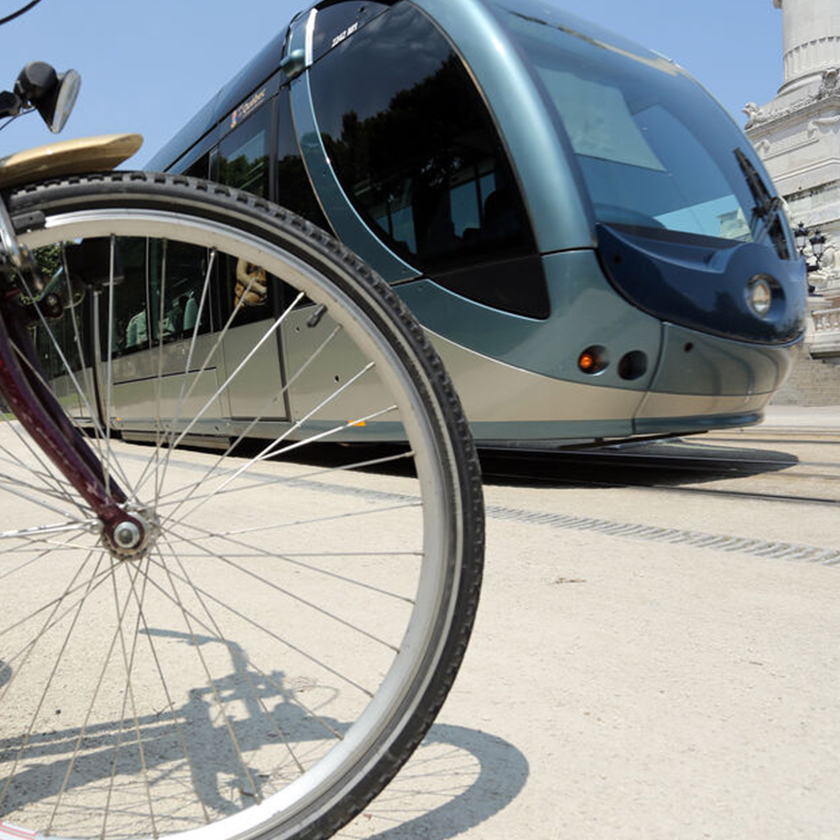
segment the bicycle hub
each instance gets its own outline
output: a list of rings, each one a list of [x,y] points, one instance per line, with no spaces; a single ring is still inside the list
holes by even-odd
[[[156,533],[156,529],[151,521],[144,518],[133,512],[118,521],[111,527],[106,527],[105,533],[107,541],[113,554],[125,560],[136,559],[144,556],[151,543],[151,537]]]

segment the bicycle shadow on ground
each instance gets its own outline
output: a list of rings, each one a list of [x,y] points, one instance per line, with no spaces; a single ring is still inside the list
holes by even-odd
[[[523,753],[507,740],[479,730],[448,724],[435,724],[411,759],[383,792],[353,821],[336,836],[342,840],[446,840],[479,825],[501,811],[514,801],[524,787],[529,775],[529,764]]]
[[[30,824],[45,824],[55,799],[66,789],[66,797],[73,800],[74,790],[92,782],[106,783],[118,769],[121,786],[147,772],[156,775],[149,791],[153,800],[168,796],[165,789],[172,756],[178,757],[178,738],[189,744],[189,776],[201,800],[219,816],[239,811],[230,798],[231,790],[260,782],[256,773],[248,780],[214,711],[207,687],[190,690],[188,702],[169,713],[142,715],[133,721],[146,751],[143,758],[128,732],[132,730],[131,721],[107,720],[81,727],[52,727],[38,734],[0,738],[0,762],[7,771],[12,763],[18,770],[0,809],[0,817],[24,808]],[[436,724],[392,783],[338,836],[352,838],[445,840],[483,822],[513,801],[525,785],[529,770],[526,758],[516,747],[500,738],[477,730],[446,724]],[[254,749],[271,737],[258,704],[270,708],[270,717],[300,745],[323,738],[319,728],[328,725],[337,732],[345,732],[348,724],[307,711],[296,703],[294,690],[286,689],[282,671],[269,675],[252,672],[238,644],[227,642],[233,672],[215,681],[214,688],[227,703],[239,701],[248,709],[248,716],[230,722],[242,750]],[[76,817],[81,819],[78,809],[95,803],[84,797],[69,803]],[[153,637],[179,639],[183,634],[151,629]],[[219,644],[219,639],[197,636],[190,644]],[[0,666],[0,683],[9,681],[12,669]],[[83,755],[75,754],[84,740]]]

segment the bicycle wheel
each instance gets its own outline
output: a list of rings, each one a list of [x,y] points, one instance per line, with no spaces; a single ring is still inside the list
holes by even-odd
[[[156,837],[188,833],[191,838],[327,837],[356,814],[390,779],[423,737],[453,681],[475,616],[483,555],[483,515],[479,469],[457,398],[427,339],[390,289],[322,231],[260,199],[189,178],[114,172],[23,187],[6,198],[21,239],[54,274],[50,288],[68,301],[59,319],[38,318],[32,331],[43,377],[76,425],[84,428],[106,474],[126,492],[127,506],[147,523],[147,543],[127,554],[110,548],[92,511],[9,416],[0,427],[0,481],[6,525],[0,539],[0,837]]]

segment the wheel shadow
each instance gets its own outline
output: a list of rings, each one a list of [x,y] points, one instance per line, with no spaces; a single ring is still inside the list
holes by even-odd
[[[479,825],[504,809],[520,794],[529,776],[529,764],[523,753],[508,741],[483,731],[449,724],[434,724],[419,748],[398,775],[367,809],[336,836],[344,840],[447,840]]]
[[[283,671],[265,673],[252,670],[240,645],[214,637],[166,630],[151,629],[140,633],[195,647],[224,644],[231,659],[231,672],[188,690],[186,702],[174,707],[132,717],[130,708],[125,710],[126,718],[84,723],[80,726],[40,726],[38,730],[0,738],[0,818],[25,809],[34,814],[46,814],[56,798],[72,799],[74,793],[98,784],[112,787],[128,787],[126,780],[143,780],[153,801],[174,774],[181,778],[181,785],[191,785],[201,803],[218,816],[234,814],[242,809],[230,797],[233,790],[253,799],[263,795],[263,776],[243,758],[246,754],[284,738],[297,745],[322,741],[326,732],[340,738],[350,726],[301,704],[294,689],[286,686]],[[11,682],[15,672],[0,661],[0,684]],[[245,715],[235,719],[226,710],[234,707],[245,710]],[[83,807],[71,800],[69,809],[78,811]],[[61,723],[61,709],[55,710],[55,723]],[[101,807],[102,795],[92,807]],[[7,773],[12,776],[6,789]]]
[[[248,715],[228,722],[234,729],[239,751],[255,750],[282,732],[299,747],[322,740],[325,725],[342,736],[350,726],[299,705],[294,688],[286,685],[283,672],[264,674],[251,671],[240,648],[227,641],[233,671],[215,681],[213,693],[206,686],[189,690],[187,701],[169,712],[143,715],[132,721],[107,720],[80,727],[60,727],[0,739],[0,790],[9,771],[15,773],[0,809],[0,819],[25,812],[27,825],[44,825],[58,795],[73,799],[74,790],[93,784],[102,791],[115,776],[122,781],[149,774],[151,800],[165,794],[174,758],[183,750],[189,768],[177,770],[181,782],[191,783],[201,801],[219,817],[241,810],[231,801],[231,785],[257,796],[271,791],[261,789],[259,774],[244,767],[219,719],[219,710],[211,694],[219,696],[224,704],[248,709]],[[340,835],[348,840],[355,837],[395,840],[420,836],[427,840],[445,840],[479,824],[507,806],[521,792],[529,773],[527,760],[517,748],[502,739],[479,730],[447,724],[435,724],[396,778]],[[216,638],[195,636],[184,644],[220,644]],[[153,636],[175,639],[183,634],[151,629]],[[10,680],[11,668],[3,667],[0,682]],[[83,799],[69,804],[73,809],[84,810]]]

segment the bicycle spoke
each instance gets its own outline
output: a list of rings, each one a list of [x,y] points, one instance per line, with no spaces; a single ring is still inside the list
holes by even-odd
[[[94,574],[90,580],[86,583],[70,589],[61,596],[39,607],[24,617],[10,624],[0,632],[0,637],[19,627],[48,609],[61,603],[68,595],[73,594],[80,589],[86,588],[85,594],[57,618],[53,620],[54,613],[47,619],[47,623],[22,650],[5,661],[7,666],[13,663],[17,657],[28,650],[31,646],[35,645],[44,634],[62,621],[77,605],[81,605],[89,594],[106,580],[108,575],[112,573],[112,566],[102,572]],[[95,586],[91,586],[97,578],[99,579]],[[94,552],[90,552],[88,557],[92,557]],[[104,556],[104,552],[100,553]]]
[[[129,602],[130,594],[125,600],[120,609],[118,604],[116,626],[95,685],[91,693],[89,703],[77,738],[74,743],[73,750],[45,832],[50,834],[60,808],[62,800],[66,792],[74,767],[78,758],[96,702],[98,698],[117,642],[122,632],[122,626]],[[120,564],[116,562],[113,568],[118,568]]]
[[[212,499],[232,481],[256,463],[284,455],[316,442],[322,441],[352,427],[383,416],[396,410],[395,406],[380,410],[368,415],[348,421],[298,442],[282,445],[293,432],[302,427],[308,418],[324,404],[320,404],[313,412],[275,440],[262,449],[259,453],[244,464],[233,470],[231,475],[218,487],[214,493],[209,494],[201,504],[190,509],[189,514],[194,514],[203,504]],[[168,520],[174,520],[174,516],[188,499],[184,499],[168,516]],[[350,381],[348,386],[371,368],[368,367]],[[224,477],[218,474],[215,478]]]
[[[27,295],[33,299],[40,326],[49,337],[52,350],[56,355],[65,373],[69,378],[79,398],[87,411],[95,432],[95,439],[99,445],[105,436],[97,417],[97,413],[91,405],[86,391],[81,387],[73,369],[57,339],[48,319],[43,312],[25,277],[21,275],[21,283]],[[81,363],[84,364],[84,354],[74,308],[71,304],[69,308],[74,334],[74,339]],[[26,356],[17,346],[13,345],[19,359],[42,384],[49,387],[40,371],[35,368]],[[67,263],[65,245],[61,243],[62,263],[69,286],[70,271]],[[113,239],[112,237],[111,278],[113,284]],[[99,451],[103,462],[107,460],[100,444]],[[113,461],[111,452],[107,453]],[[94,392],[91,386],[90,393]],[[90,376],[90,371],[85,368]],[[125,476],[120,477],[125,481]]]
[[[119,755],[119,750],[125,717],[127,702],[130,702],[134,728],[140,758],[152,833],[156,838],[157,832],[145,753],[138,715],[132,678],[141,614],[142,600],[138,606],[138,613],[133,633],[130,655],[127,650],[119,606],[119,598],[115,576],[111,575],[111,579],[114,598],[114,604],[123,662],[126,675],[117,744],[115,750],[114,761],[108,798],[104,812],[102,834],[105,834],[110,803]],[[129,575],[130,594],[134,595],[134,585],[139,574],[139,567],[133,578]]]
[[[219,532],[213,535],[217,538],[229,539],[231,537],[249,534],[262,533],[306,525],[321,524],[326,522],[364,516],[368,516],[385,513],[392,513],[396,511],[421,507],[421,501],[414,501],[390,506],[362,511],[356,511],[292,521]]]
[[[234,324],[235,318],[242,306],[241,299],[217,336],[212,346],[192,380],[188,389],[183,397],[183,403],[190,398],[202,374],[220,349],[225,337]],[[173,424],[168,440],[168,450],[173,450],[179,446],[183,439],[190,431],[195,423],[211,407],[233,378],[237,375],[238,371],[234,371],[223,386],[217,389],[213,396],[208,400],[200,411],[174,441],[172,439],[177,431]],[[151,466],[151,461],[137,483],[138,491],[144,484]],[[276,322],[263,337],[261,344],[281,325]],[[159,369],[157,382],[160,382],[161,374]],[[159,407],[155,417],[160,415]],[[161,301],[164,296],[161,292]],[[158,461],[154,461],[155,467]]]
[[[0,810],[2,810],[9,790],[9,786],[15,774],[16,769],[25,752],[37,720],[40,715],[48,692],[56,675],[62,656],[68,645],[75,629],[86,600],[84,596],[79,602],[71,623],[48,677],[21,744],[16,754],[9,774],[0,794]],[[25,666],[30,654],[47,630],[53,613],[44,625],[32,643],[26,658],[17,673]],[[88,582],[88,593],[99,566],[98,562],[94,574]],[[89,555],[76,574],[74,581],[90,558]],[[11,686],[11,679],[3,691],[3,698]],[[55,606],[57,610],[64,595]]]
[[[289,389],[294,383],[332,342],[341,331],[341,327],[337,326],[306,360],[298,369],[292,377],[288,379],[278,393],[263,405],[255,417],[232,443],[225,450],[208,470],[203,478],[187,485],[180,486],[162,495],[161,499],[173,495],[181,494],[186,490],[191,491],[183,501],[188,501],[193,492],[205,483],[233,452],[239,444],[243,442],[251,431],[267,413],[271,407],[284,398]],[[162,505],[159,499],[159,510]]]
[[[114,340],[113,333],[114,325],[115,271],[115,238],[112,234],[110,238],[109,263],[109,279],[107,284],[108,294],[106,382],[105,431],[105,450],[103,460],[103,467],[106,487],[109,487],[111,464],[113,460],[111,446],[111,419],[113,415],[112,399],[114,384],[113,361]]]
[[[176,488],[165,494],[161,498],[174,495],[180,495],[186,490],[190,491],[181,501],[187,501],[192,497],[192,493],[204,484],[231,455],[238,445],[247,438],[250,431],[254,428],[273,406],[280,402],[294,383],[332,342],[341,331],[341,327],[337,326],[285,383],[278,393],[273,396],[268,402],[264,404],[254,418],[218,458],[202,479]],[[158,508],[164,507],[159,499]],[[229,470],[220,474],[228,474]]]
[[[206,305],[209,299],[210,281],[213,272],[217,254],[216,249],[210,249],[210,256],[202,287],[201,295],[191,339],[189,351],[185,367],[185,374],[191,370],[193,355]],[[175,422],[179,419],[181,409],[185,400],[185,383],[182,384],[182,388],[175,414]]]
[[[348,683],[370,697],[370,693],[362,687],[348,680],[340,674],[323,665],[320,661],[293,647],[248,617],[232,608],[208,592],[191,585],[186,579],[182,579],[183,583],[191,586],[198,594],[222,607],[236,617],[243,619],[269,637],[277,639],[285,646],[301,654],[315,664],[325,668],[330,673]],[[240,652],[246,664],[255,670],[281,694],[286,698],[298,705],[306,715],[317,721],[325,731],[338,740],[343,739],[343,734],[333,727],[311,708],[292,695],[265,670],[255,663],[245,652]],[[213,635],[213,628],[192,612],[187,611],[188,615],[216,641],[222,641]],[[177,605],[177,601],[168,593],[152,578],[148,577],[149,583],[171,602]],[[171,573],[175,578],[179,578],[178,573]]]
[[[182,431],[177,439],[170,444],[169,451],[176,448],[197,421],[212,405],[240,374],[247,364],[253,358],[268,339],[275,335],[294,308],[304,296],[300,294],[287,308],[278,319],[274,321],[252,347],[245,357],[217,390],[205,403],[187,427]],[[189,394],[191,394],[197,380],[193,380]],[[276,397],[270,403],[275,403]]]
[[[252,695],[258,704],[263,717],[268,721],[274,731],[281,739],[286,749],[300,773],[305,772],[302,764],[295,753],[289,740],[267,708],[249,673],[247,660],[243,651],[237,649],[236,654],[246,662],[242,670]],[[201,594],[189,577],[188,573],[181,560],[179,554],[175,554],[175,559],[185,580],[190,580],[190,587],[196,596],[212,626],[214,632],[218,640],[228,648],[233,656],[235,648],[233,644],[228,641]]]
[[[296,299],[292,302],[280,318],[276,319],[253,346],[245,357],[217,390],[205,403],[192,419],[185,429],[181,431],[172,447],[177,447],[184,438],[188,434],[195,424],[209,409],[224,390],[226,390],[239,375],[244,368],[270,337],[274,336],[288,315],[303,298],[303,294],[299,294]]]
[[[105,446],[100,445],[99,448],[101,461],[109,460],[120,480],[127,486],[129,482],[127,478],[121,469],[121,465],[115,455],[113,448],[111,448],[109,441],[105,441]],[[41,372],[35,369],[29,360],[21,356],[22,363],[27,366],[35,377],[47,388],[49,384],[44,378]],[[20,356],[19,349],[15,346],[16,350]],[[68,495],[68,499],[73,500],[72,496]],[[56,476],[57,481],[61,479]],[[105,453],[107,450],[107,460]]]
[[[58,490],[59,494],[71,504],[78,506],[80,502],[76,501],[78,494],[74,494],[64,485],[54,469],[42,452],[35,447],[29,438],[25,435],[19,427],[19,423],[6,419],[6,428],[11,429],[20,444],[24,446],[41,468],[40,470],[28,470],[33,477],[39,477],[44,483],[47,488],[54,488]],[[19,456],[16,460],[4,446],[4,450],[10,455],[11,462],[21,467],[21,460]]]
[[[137,596],[136,589],[132,582],[132,591],[138,610],[138,616],[143,626],[143,633],[147,640],[161,686],[166,698],[166,705],[171,719],[175,727],[179,743],[186,762],[194,774],[195,763],[190,754],[182,728],[178,720],[178,716],[173,698],[154,641],[153,633],[150,629],[142,606],[143,598]],[[208,809],[199,789],[195,787],[195,792],[204,815],[204,822],[209,824],[211,820]],[[148,583],[148,575],[144,573],[143,590],[144,596]]]
[[[168,568],[164,559],[160,555],[159,562],[165,573],[176,601],[181,611],[187,630],[195,648],[205,674],[215,702],[221,714],[230,739],[249,784],[257,797],[258,803],[260,799],[256,793],[257,789],[230,720],[227,713],[216,683],[202,653],[190,621],[190,612],[185,609],[175,582],[176,575]]]
[[[0,473],[0,489],[8,490],[24,488],[31,492],[26,496],[31,500],[35,500],[33,494],[40,494],[54,500],[74,502],[66,490],[62,490],[39,486],[26,481],[7,473]],[[75,506],[81,508],[83,505],[76,501]],[[50,506],[50,509],[57,511],[61,509]]]
[[[21,244],[42,261],[52,291],[67,302],[3,300],[11,319],[19,303],[31,309],[32,331],[19,333],[14,353],[37,395],[53,391],[49,404],[75,453],[93,467],[94,494],[63,475],[61,451],[46,455],[14,417],[0,425],[0,493],[10,500],[0,532],[0,815],[26,832],[83,840],[219,840],[309,836],[344,820],[344,809],[362,806],[395,770],[431,720],[458,663],[475,608],[475,548],[470,534],[481,532],[476,480],[465,491],[461,477],[479,474],[450,430],[466,428],[444,373],[397,296],[321,233],[260,201],[181,177],[117,174],[52,181],[3,194],[15,220],[31,213],[44,223],[20,228]],[[351,449],[387,437],[399,450]],[[120,500],[93,509],[103,488]]]
[[[236,569],[244,575],[249,577],[320,614],[325,616],[337,623],[349,628],[362,635],[398,653],[398,648],[394,645],[329,611],[277,584],[249,569],[235,562],[225,554],[214,553],[207,556]],[[197,544],[187,538],[182,537],[181,541],[198,548]]]
[[[212,492],[202,496],[192,495],[183,500],[178,498],[165,502],[161,501],[158,506],[158,510],[162,511],[172,505],[176,505],[188,500],[201,501],[233,493],[239,493],[254,489],[266,489],[283,485],[291,487],[299,487],[303,483],[320,476],[365,469],[375,466],[380,466],[413,458],[413,453],[409,451],[395,455],[369,459],[313,471],[292,476],[263,476],[249,484],[241,484],[237,487]],[[196,488],[207,482],[210,477],[209,472],[201,482],[197,482],[188,486]],[[166,495],[178,495],[180,488]],[[221,473],[218,477],[222,477],[227,473]]]
[[[155,436],[154,457],[149,462],[154,480],[154,505],[158,504],[160,493],[160,453],[162,442],[161,411],[163,380],[164,317],[168,274],[168,261],[169,239],[164,239],[161,244],[162,252],[161,275],[161,282],[159,291],[158,316],[156,321],[157,337],[157,375],[155,381]],[[139,485],[137,491],[141,490],[143,485]]]
[[[200,528],[193,524],[185,523],[188,527],[202,535],[192,540],[185,538],[170,542],[193,544],[197,550],[195,554],[188,554],[179,548],[177,557],[184,558],[209,557],[229,562],[236,568],[241,568],[232,560],[270,558],[285,564],[298,567],[390,598],[412,604],[414,600],[398,593],[365,583],[335,572],[296,560],[294,554],[259,548],[243,542],[224,537],[225,542],[229,542],[234,546],[248,548],[248,552],[236,553],[226,550],[224,556],[211,554],[196,541],[200,539],[221,539],[222,535]],[[422,557],[422,551],[409,552],[322,552],[315,554],[298,554],[297,556],[337,557],[360,556],[369,557],[400,556]],[[243,574],[254,575],[250,570],[242,567]],[[266,582],[270,586],[274,586],[270,582]]]
[[[210,257],[202,286],[201,295],[195,322],[190,340],[189,349],[184,367],[184,376],[174,414],[167,437],[167,450],[162,471],[165,476],[171,453],[175,447],[173,440],[184,404],[193,391],[195,379],[187,392],[188,383],[186,378],[192,367],[192,361],[206,305],[216,258],[216,250],[211,248]],[[156,500],[159,505],[161,490],[160,485],[164,481],[162,474],[156,493]]]
[[[203,588],[196,587],[197,591],[203,596],[269,637],[274,639],[283,645],[339,679],[357,689],[368,697],[373,697],[373,692],[331,667],[293,643],[261,625],[238,610],[234,608]],[[211,629],[190,611],[184,610],[188,616],[206,629]],[[154,564],[164,569],[169,576],[179,578],[178,574],[167,569],[164,564],[153,560]],[[153,586],[160,589],[153,579],[149,578]],[[176,601],[183,610],[183,605]],[[185,579],[182,583],[189,583]]]

